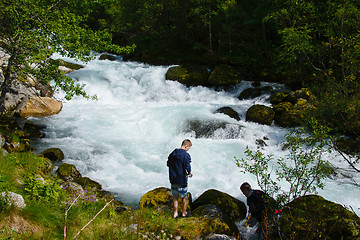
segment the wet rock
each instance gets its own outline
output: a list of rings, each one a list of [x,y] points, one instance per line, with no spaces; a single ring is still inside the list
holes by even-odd
[[[112,55],[103,53],[103,54],[100,55],[99,60],[104,60],[115,61],[116,59],[116,57]]]
[[[226,139],[232,139],[240,137],[242,126],[238,124],[230,123],[224,121],[214,120],[190,120],[185,122],[182,127],[184,132],[192,132],[195,134],[194,138],[205,138]]]
[[[192,212],[193,216],[202,218],[206,223],[206,227],[204,229],[204,233],[215,233],[233,235],[237,235],[238,231],[236,226],[234,222],[232,222],[229,218],[219,206],[212,204],[206,204],[198,207]]]
[[[221,113],[227,115],[232,118],[239,121],[240,119],[239,115],[238,114],[235,110],[230,107],[223,107],[221,108],[216,110],[215,113]]]
[[[267,125],[271,125],[273,121],[275,116],[275,112],[269,107],[262,105],[260,105],[256,104],[249,108],[246,114],[246,121],[249,121]]]
[[[245,204],[241,201],[233,197],[228,194],[214,189],[210,189],[201,194],[192,204],[192,207],[193,211],[199,207],[204,205],[208,205],[209,204],[218,206],[227,216],[231,222],[235,223],[235,222],[245,218],[247,211]]]
[[[40,154],[38,155],[49,159],[53,162],[56,163],[62,161],[64,158],[64,154],[60,148],[51,148],[47,149]]]
[[[248,99],[253,98],[255,98],[261,95],[262,91],[260,88],[249,88],[244,90],[240,93],[240,94],[238,98],[240,100]]]

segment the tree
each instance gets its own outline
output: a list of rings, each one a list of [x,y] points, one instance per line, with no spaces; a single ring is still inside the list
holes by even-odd
[[[312,130],[310,134],[305,128],[300,128],[286,134],[286,141],[285,145],[288,148],[289,152],[286,158],[278,158],[276,162],[277,164],[275,171],[276,179],[272,172],[275,168],[275,164],[271,155],[266,156],[258,149],[254,152],[247,147],[246,153],[249,159],[239,159],[235,158],[237,166],[244,172],[248,172],[256,176],[258,184],[262,190],[271,196],[275,196],[280,203],[285,204],[298,197],[303,196],[309,193],[316,193],[317,189],[324,189],[324,179],[333,171],[329,162],[323,159],[325,154],[330,150],[326,148],[330,142],[328,138],[328,129],[314,120],[311,123]],[[278,182],[287,182],[287,189],[283,189]],[[268,166],[273,163],[272,167]]]
[[[0,105],[0,113],[4,114],[4,101],[6,93],[10,90],[11,81],[24,80],[31,78],[35,78],[39,80],[43,83],[47,83],[53,80],[55,89],[63,89],[66,93],[66,98],[69,99],[75,95],[81,95],[85,97],[89,97],[83,89],[83,87],[70,78],[60,73],[55,63],[50,61],[50,57],[53,53],[57,52],[63,55],[86,61],[90,60],[90,52],[105,50],[117,53],[127,52],[131,50],[131,47],[121,47],[111,44],[111,36],[106,31],[98,32],[92,31],[89,27],[85,25],[86,14],[80,16],[75,13],[80,12],[88,7],[88,1],[78,0],[4,0],[0,2],[0,48],[8,57],[6,67],[4,70],[4,80],[1,86]]]

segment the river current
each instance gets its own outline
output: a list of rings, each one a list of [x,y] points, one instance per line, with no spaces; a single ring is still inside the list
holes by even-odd
[[[123,61],[120,57],[116,61],[102,60],[97,58],[85,64],[85,68],[73,72],[68,75],[80,83],[86,84],[85,90],[91,95],[97,94],[98,100],[94,101],[78,97],[66,102],[63,92],[55,94],[56,98],[63,101],[63,109],[58,115],[42,118],[30,118],[35,122],[46,126],[44,132],[47,136],[35,143],[38,153],[52,147],[61,148],[65,155],[64,162],[74,164],[83,176],[86,176],[100,183],[104,190],[109,191],[126,204],[136,207],[142,195],[149,191],[158,187],[170,187],[168,179],[167,157],[172,150],[179,147],[183,139],[190,138],[194,146],[189,150],[192,160],[192,171],[194,175],[189,181],[189,191],[195,199],[208,189],[215,189],[225,192],[242,201],[247,201],[238,188],[245,180],[257,189],[256,177],[242,173],[235,163],[235,158],[245,158],[246,145],[251,149],[256,149],[256,142],[260,139],[265,140],[267,146],[263,147],[263,153],[274,155],[275,159],[286,155],[281,146],[284,141],[284,135],[287,130],[276,125],[268,126],[245,121],[245,115],[248,108],[255,104],[269,105],[269,94],[264,94],[254,99],[241,100],[237,98],[242,91],[251,86],[251,82],[244,81],[227,91],[203,87],[187,87],[177,82],[165,80],[165,73],[170,66],[152,66],[137,62]],[[352,208],[359,216],[360,196],[359,177],[349,170],[347,164],[334,154],[326,157],[335,165],[342,168],[349,178],[338,177],[326,180],[325,190],[320,190],[319,194],[327,199]],[[206,123],[219,122],[226,122],[226,127],[218,129],[210,135],[199,136],[188,126],[191,121]],[[240,122],[225,115],[213,112],[222,107],[231,107],[239,113]],[[282,89],[282,85],[261,83],[261,87],[270,86],[275,90]],[[62,58],[73,63],[74,59]],[[279,183],[285,187],[285,183]]]

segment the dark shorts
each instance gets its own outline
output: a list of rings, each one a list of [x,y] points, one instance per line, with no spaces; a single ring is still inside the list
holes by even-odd
[[[174,197],[175,196],[180,196],[180,198],[183,198],[187,196],[187,192],[188,188],[187,186],[171,184],[171,191]]]

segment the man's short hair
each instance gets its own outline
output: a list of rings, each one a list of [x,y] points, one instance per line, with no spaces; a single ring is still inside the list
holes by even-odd
[[[185,139],[185,141],[184,139],[181,146],[192,146],[192,144],[190,140],[189,139]]]
[[[245,190],[251,190],[251,187],[249,183],[248,182],[244,182],[240,187],[240,190],[244,191]]]

